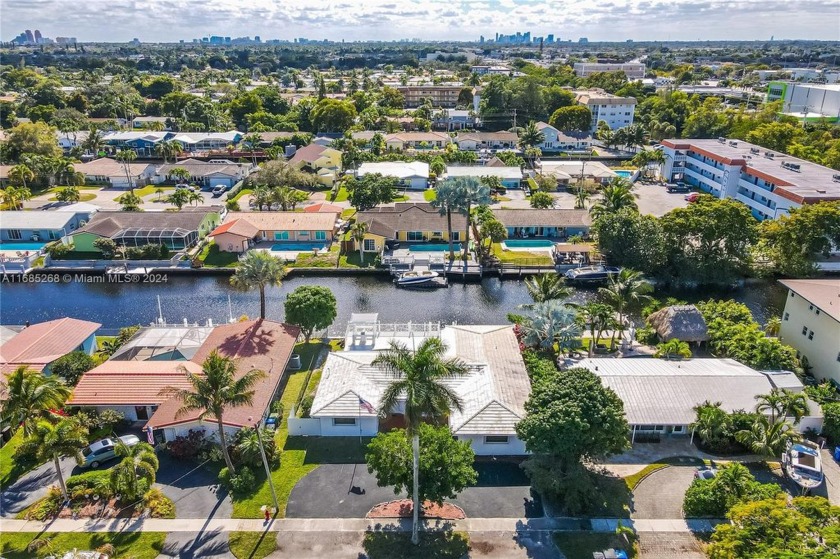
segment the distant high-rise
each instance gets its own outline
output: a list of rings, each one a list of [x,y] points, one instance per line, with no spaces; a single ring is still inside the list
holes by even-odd
[[[548,34],[546,38],[546,43],[551,44],[555,42],[554,34]]]
[[[27,29],[28,30],[25,30],[26,39],[28,43],[33,44],[35,43],[35,39],[33,34],[32,31]]]
[[[584,37],[580,37],[578,43],[581,44],[588,44],[589,42],[588,38]]]
[[[483,43],[485,42],[485,38],[482,34],[480,37],[480,41],[478,42]]]
[[[34,32],[34,39],[36,43],[41,43],[42,41],[42,37],[41,33],[37,28]]]

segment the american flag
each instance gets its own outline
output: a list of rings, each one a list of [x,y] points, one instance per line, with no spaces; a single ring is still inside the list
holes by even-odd
[[[370,403],[363,399],[364,398],[359,397],[359,406],[364,409],[368,412],[372,414],[376,413],[374,408]]]
[[[147,440],[150,445],[154,445],[154,441],[153,432],[151,428],[147,428],[146,431],[147,436]]]

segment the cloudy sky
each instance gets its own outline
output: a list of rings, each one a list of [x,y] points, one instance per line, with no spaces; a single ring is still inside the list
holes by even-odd
[[[7,41],[26,29],[39,29],[45,37],[74,36],[81,41],[126,41],[136,37],[147,42],[167,42],[213,35],[291,39],[297,37],[339,40],[391,40],[409,38],[437,40],[477,40],[479,36],[530,30],[533,36],[551,33],[562,39],[619,40],[699,40],[734,39],[742,40],[793,39],[840,40],[840,2],[832,0],[374,0],[0,0],[0,36]]]

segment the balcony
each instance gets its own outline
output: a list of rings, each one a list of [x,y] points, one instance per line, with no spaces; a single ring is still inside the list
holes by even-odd
[[[698,158],[692,157],[686,162],[688,163],[695,164],[698,168],[706,171],[716,176],[716,178],[722,176],[723,170],[714,166],[704,162]]]
[[[736,195],[735,199],[740,202],[743,203],[752,209],[759,211],[765,214],[774,215],[774,209],[760,202],[740,193]]]
[[[773,189],[769,186],[764,185],[760,184],[755,184],[742,178],[739,178],[738,185],[750,191],[761,191],[764,195],[773,191]]]

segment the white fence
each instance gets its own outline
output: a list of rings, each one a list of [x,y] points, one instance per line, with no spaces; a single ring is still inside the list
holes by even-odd
[[[321,436],[321,423],[320,419],[314,418],[300,418],[296,417],[296,409],[292,407],[287,420],[288,428],[288,432],[290,436]]]

